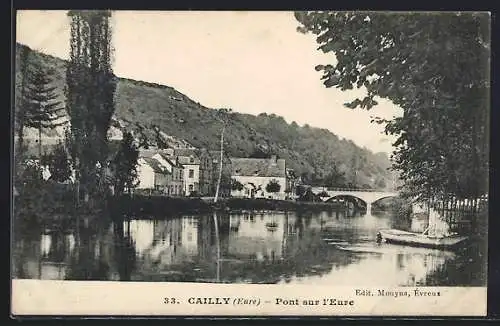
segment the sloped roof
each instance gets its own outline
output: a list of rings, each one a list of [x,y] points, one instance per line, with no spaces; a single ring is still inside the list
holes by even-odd
[[[159,151],[156,149],[140,149],[139,152],[139,157],[144,158],[150,158],[155,155]]]
[[[183,167],[179,164],[177,164],[177,160],[175,156],[172,156],[165,153],[159,152],[158,154],[165,160],[171,164],[172,166],[177,167]]]
[[[178,162],[183,165],[198,165],[200,164],[200,160],[197,156],[178,156]],[[191,163],[191,157],[193,158],[193,161]]]
[[[161,173],[166,174],[170,172],[157,160],[152,158],[144,157],[143,156],[144,161],[154,169],[152,170],[156,173]]]
[[[174,154],[177,156],[198,156],[198,152],[197,149],[181,148],[175,148],[174,150]]]
[[[267,159],[253,158],[231,158],[232,166],[232,175],[237,176],[247,176],[270,177],[286,177],[285,163],[285,159],[275,159],[271,158]]]
[[[179,148],[175,148],[174,151],[174,155],[177,157],[179,164],[186,165],[192,164],[196,165],[200,165],[199,150],[197,149]],[[191,157],[193,158],[193,162],[191,162]]]

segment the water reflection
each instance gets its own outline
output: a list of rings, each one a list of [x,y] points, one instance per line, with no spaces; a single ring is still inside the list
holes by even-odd
[[[312,213],[254,212],[180,217],[166,220],[156,219],[134,219],[112,224],[97,231],[81,228],[76,231],[40,231],[39,237],[30,240],[26,238],[16,243],[14,255],[14,275],[18,278],[88,280],[155,281],[219,282],[232,283],[296,283],[338,285],[400,285],[451,284],[468,285],[473,284],[475,277],[470,271],[461,275],[456,265],[464,260],[459,253],[375,243],[377,229],[397,226],[411,228],[409,221],[397,221],[388,213],[367,214],[338,211],[334,212]],[[454,279],[442,279],[448,269],[456,271]]]
[[[287,215],[279,215],[275,213],[264,214],[248,213],[238,216],[231,216],[230,221],[230,230],[228,242],[228,255],[242,259],[253,259],[257,261],[271,260],[272,261],[283,258],[283,251],[285,246],[286,234],[283,233],[288,230]]]

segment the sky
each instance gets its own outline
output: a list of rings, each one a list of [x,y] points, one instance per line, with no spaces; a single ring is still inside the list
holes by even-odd
[[[382,99],[373,110],[349,109],[342,105],[364,94],[358,90],[343,92],[335,88],[326,88],[321,81],[321,72],[315,71],[314,67],[319,64],[334,63],[334,56],[317,51],[318,46],[313,35],[305,35],[296,31],[298,24],[292,12],[207,12],[185,11],[168,12],[154,11],[114,11],[113,16],[114,71],[117,76],[171,86],[203,105],[212,108],[230,108],[234,111],[256,115],[263,112],[283,116],[288,123],[294,121],[300,125],[308,124],[314,127],[325,128],[343,138],[350,139],[358,145],[376,152],[391,152],[394,138],[383,134],[383,125],[370,124],[371,116],[390,118],[401,114],[401,109]],[[67,59],[69,52],[69,20],[65,11],[19,11],[17,15],[16,32],[16,41],[44,53]]]

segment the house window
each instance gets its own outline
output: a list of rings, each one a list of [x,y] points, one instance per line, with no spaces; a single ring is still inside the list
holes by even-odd
[[[192,157],[190,157],[190,163],[194,163],[194,158]]]
[[[192,192],[194,188],[193,185],[189,185],[189,191]]]
[[[195,170],[191,169],[189,171],[189,178],[194,178],[194,171]]]

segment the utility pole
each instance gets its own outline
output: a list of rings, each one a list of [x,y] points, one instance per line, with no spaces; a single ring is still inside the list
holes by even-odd
[[[223,125],[221,134],[220,147],[220,158],[219,171],[217,185],[214,201],[214,203],[217,203],[219,195],[221,179],[222,175],[223,163],[223,147],[224,135],[225,125]]]

